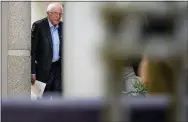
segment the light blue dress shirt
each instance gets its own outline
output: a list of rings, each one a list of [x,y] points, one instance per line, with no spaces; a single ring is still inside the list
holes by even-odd
[[[52,62],[54,62],[58,61],[60,57],[59,56],[59,47],[60,43],[58,29],[59,26],[58,25],[54,26],[53,26],[49,20],[48,21],[50,28],[51,34],[53,45],[53,55]]]

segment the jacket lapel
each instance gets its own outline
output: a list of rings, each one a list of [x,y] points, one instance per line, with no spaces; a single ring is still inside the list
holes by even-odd
[[[48,38],[50,45],[52,53],[53,51],[53,45],[51,33],[50,27],[48,21],[47,17],[45,20],[45,29],[47,34],[47,38]],[[63,45],[62,47],[63,43],[63,35],[62,37],[63,29],[63,24],[61,21],[59,24],[58,31],[60,44],[59,45],[59,53],[60,57],[62,57],[61,54],[62,49]]]
[[[52,39],[50,28],[47,17],[45,20],[45,28],[47,35],[47,37],[49,41],[51,49],[53,50]]]
[[[60,57],[62,57],[61,53],[62,51],[62,49],[63,45],[62,47],[63,43],[63,35],[62,37],[63,29],[63,23],[61,22],[60,21],[58,31],[60,44],[59,45],[59,53]]]

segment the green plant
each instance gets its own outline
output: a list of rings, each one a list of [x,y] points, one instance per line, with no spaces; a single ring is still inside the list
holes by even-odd
[[[128,91],[125,92],[124,90],[123,93],[129,95],[130,96],[134,96],[141,95],[145,96],[146,93],[147,95],[147,85],[141,83],[141,79],[138,77],[135,78],[137,79],[133,81],[132,84],[133,87]]]

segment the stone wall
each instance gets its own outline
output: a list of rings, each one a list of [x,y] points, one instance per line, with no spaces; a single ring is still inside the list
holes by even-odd
[[[2,76],[1,78],[2,70],[2,66],[1,65],[2,61],[1,60],[2,60],[2,56],[1,52],[2,48],[1,49],[2,44],[1,46],[2,43],[0,43],[0,72],[1,72],[0,75],[0,99],[2,96],[2,80],[1,82]],[[0,37],[2,37],[2,24],[1,26],[2,22],[1,24],[2,20],[2,16],[0,16],[0,29],[1,27],[0,32]],[[0,4],[0,12],[2,15],[1,11],[2,13],[1,9],[2,7],[1,6],[1,1]]]
[[[4,95],[9,97],[16,96],[26,96],[30,99],[30,90],[31,86],[30,79],[30,54],[31,42],[30,44],[31,34],[31,2],[2,2],[2,13],[4,13],[2,16],[3,20],[2,25],[5,27],[2,27],[3,34],[2,43],[2,80],[3,89],[2,91]]]

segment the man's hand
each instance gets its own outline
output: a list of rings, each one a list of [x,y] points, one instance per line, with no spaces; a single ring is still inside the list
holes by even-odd
[[[34,85],[36,80],[36,76],[37,75],[33,74],[31,76],[31,84]]]

